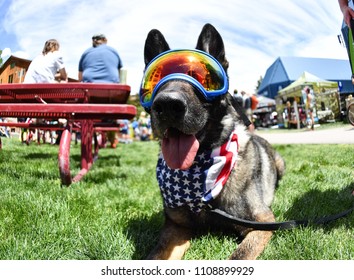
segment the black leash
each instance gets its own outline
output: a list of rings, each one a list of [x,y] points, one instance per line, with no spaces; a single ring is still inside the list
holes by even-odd
[[[322,224],[326,224],[330,222],[346,216],[350,214],[354,210],[354,206],[352,208],[336,214],[328,216],[313,220],[293,220],[281,222],[259,222],[246,220],[235,217],[219,209],[213,209],[209,210],[209,211],[218,215],[227,220],[237,225],[242,226],[256,230],[267,231],[281,230],[290,229],[301,226],[305,227],[311,224],[315,224],[318,225]]]

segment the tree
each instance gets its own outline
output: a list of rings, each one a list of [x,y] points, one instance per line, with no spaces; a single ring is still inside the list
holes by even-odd
[[[256,88],[256,92],[258,92],[258,90],[263,80],[263,78],[261,75],[259,79],[257,82]]]
[[[0,50],[0,68],[2,66],[3,62],[3,60],[1,56],[2,54],[2,50]]]

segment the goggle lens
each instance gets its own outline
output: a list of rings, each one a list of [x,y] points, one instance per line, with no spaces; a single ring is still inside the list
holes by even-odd
[[[187,78],[188,81],[197,86],[197,88],[201,90],[204,96],[208,101],[219,95],[225,94],[228,89],[228,83],[226,73],[218,61],[207,53],[197,50],[172,50],[161,54],[154,59],[147,67],[145,71],[140,90],[140,101],[143,107],[150,108],[156,91],[156,87],[161,80],[167,81],[170,74],[172,79],[176,79],[180,76],[175,74],[181,74],[180,78],[187,76],[194,79]]]

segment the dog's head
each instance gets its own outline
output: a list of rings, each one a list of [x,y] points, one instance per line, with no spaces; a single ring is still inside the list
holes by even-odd
[[[156,88],[149,105],[144,107],[151,115],[151,122],[154,135],[160,139],[163,156],[170,168],[177,169],[187,169],[192,165],[198,149],[211,149],[222,145],[229,136],[238,120],[238,116],[231,104],[232,97],[224,87],[221,92],[208,100],[205,91],[203,94],[203,86],[188,77],[173,76],[173,74],[164,82],[152,84]],[[203,28],[197,42],[196,49],[209,54],[201,56],[206,57],[210,55],[212,58],[205,58],[212,64],[212,60],[217,61],[215,67],[221,68],[225,79],[224,86],[228,86],[228,79],[227,74],[228,62],[225,57],[224,43],[218,31],[211,24],[206,24]],[[142,85],[143,89],[144,82],[153,82],[155,70],[156,70],[156,81],[160,80],[158,69],[152,69],[150,63],[160,54],[170,50],[169,46],[161,32],[157,30],[151,30],[148,35],[145,44],[144,54],[146,69]],[[146,71],[150,71],[148,81],[146,81]],[[141,101],[144,92],[140,91]],[[194,76],[188,73],[187,75]]]

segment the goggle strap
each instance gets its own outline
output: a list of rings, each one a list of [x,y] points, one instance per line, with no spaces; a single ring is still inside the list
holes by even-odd
[[[235,99],[235,98],[232,97],[231,99],[232,105],[241,118],[244,124],[248,127],[253,123],[249,120],[249,119],[244,112],[244,110],[243,109]]]

